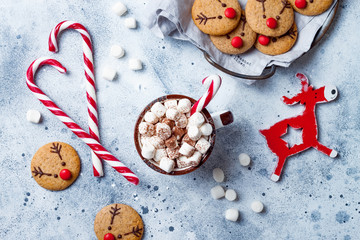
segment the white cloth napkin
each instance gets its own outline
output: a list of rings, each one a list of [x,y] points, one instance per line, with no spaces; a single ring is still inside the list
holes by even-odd
[[[310,17],[295,13],[295,19],[298,29],[298,38],[296,43],[290,51],[284,54],[275,56],[271,56],[263,54],[254,48],[246,53],[239,55],[229,55],[221,53],[211,42],[208,35],[201,32],[195,25],[192,20],[191,14],[191,10],[194,0],[150,0],[147,5],[145,25],[157,36],[163,38],[168,36],[177,39],[189,41],[199,48],[207,52],[217,63],[226,68],[241,74],[252,75],[260,75],[266,67],[274,65],[287,67],[295,60],[309,50],[317,32],[327,19],[333,10],[335,5],[338,0],[334,1],[333,5],[324,13],[318,16]],[[244,10],[247,0],[239,0],[241,6]]]

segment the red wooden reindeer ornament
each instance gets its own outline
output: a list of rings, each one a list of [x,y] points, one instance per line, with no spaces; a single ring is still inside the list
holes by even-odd
[[[321,144],[317,139],[318,135],[317,125],[315,111],[315,107],[317,103],[329,102],[337,98],[338,92],[335,86],[326,86],[316,89],[310,85],[306,76],[298,72],[296,76],[301,80],[302,88],[300,93],[291,98],[283,97],[282,100],[285,104],[290,105],[298,103],[305,106],[305,110],[301,115],[286,119],[276,123],[268,129],[260,130],[260,133],[266,138],[268,146],[272,152],[276,154],[278,158],[277,165],[271,177],[271,180],[278,181],[286,159],[290,156],[298,153],[312,147],[333,158],[337,156],[337,151],[329,148]],[[290,147],[281,137],[287,133],[288,126],[297,129],[302,129],[302,138],[303,142]]]

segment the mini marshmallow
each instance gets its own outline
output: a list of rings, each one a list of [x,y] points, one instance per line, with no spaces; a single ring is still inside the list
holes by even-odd
[[[195,147],[197,150],[203,154],[205,154],[207,152],[211,145],[206,139],[202,138],[200,138],[196,144]]]
[[[259,213],[263,211],[264,207],[263,203],[259,201],[253,201],[251,204],[251,208],[254,212]]]
[[[165,149],[157,149],[155,152],[154,159],[156,162],[160,162],[161,159],[165,157],[168,157],[167,153]]]
[[[153,113],[149,111],[145,113],[144,118],[145,121],[152,124],[156,124],[159,120],[157,116]]]
[[[185,142],[184,142],[180,148],[179,151],[179,153],[183,155],[188,157],[190,156],[194,153],[195,149],[195,148]]]
[[[187,135],[189,134],[185,134],[183,138],[182,137],[182,142],[185,142],[194,147],[195,147],[196,141],[191,140],[189,136]]]
[[[117,3],[113,5],[112,10],[113,12],[119,16],[121,16],[125,13],[127,12],[127,7],[121,2],[117,2]]]
[[[153,158],[155,153],[155,147],[150,144],[145,144],[147,145],[143,145],[141,153],[144,158],[149,159],[149,160]]]
[[[149,139],[150,141],[150,137],[143,136],[142,135],[140,140],[142,145],[150,144]]]
[[[121,49],[121,46],[117,45],[113,45],[110,50],[110,55],[116,58],[120,58],[124,56],[125,53],[122,47]]]
[[[199,112],[195,112],[189,119],[189,121],[188,121],[190,126],[194,126],[199,127],[205,122],[204,116]]]
[[[166,172],[169,173],[173,171],[175,167],[175,162],[169,158],[165,157],[160,160],[160,162],[159,167]]]
[[[200,152],[196,151],[195,151],[193,155],[189,158],[190,164],[193,166],[198,166],[201,160],[202,156],[202,154]]]
[[[238,158],[239,158],[239,161],[241,165],[245,167],[250,165],[251,160],[248,154],[244,153],[241,153]]]
[[[166,108],[165,107],[162,103],[158,102],[156,102],[151,108],[151,112],[152,112],[159,118],[163,117],[164,116],[166,112]]]
[[[188,121],[186,116],[184,115],[186,114],[181,114],[179,118],[175,121],[176,126],[180,128],[186,128]]]
[[[163,141],[160,137],[156,136],[153,136],[149,138],[147,142],[155,147],[155,149],[161,149],[165,148],[165,146],[164,139]]]
[[[219,185],[214,187],[211,190],[211,196],[215,199],[219,199],[225,196],[225,192],[222,186]]]
[[[155,133],[155,126],[149,123],[145,122],[141,122],[139,125],[138,129],[140,134],[146,137],[150,137],[154,135]]]
[[[129,59],[128,65],[129,69],[130,69],[135,71],[140,70],[143,68],[141,60],[132,58],[133,59]]]
[[[225,178],[225,176],[223,170],[219,168],[215,168],[214,170],[213,168],[213,177],[216,182],[223,182]]]
[[[180,157],[179,148],[178,146],[177,148],[171,149],[170,148],[166,148],[166,151],[170,159],[175,159],[179,157]]]
[[[168,100],[164,102],[164,104],[167,109],[172,108],[178,109],[177,108],[177,100],[173,99],[174,100]]]
[[[170,137],[172,133],[170,128],[167,124],[163,123],[159,123],[157,124],[156,125],[156,135],[162,139],[165,140],[169,138]]]
[[[28,110],[26,116],[27,121],[34,123],[40,123],[41,119],[41,113],[39,111],[31,109],[32,110]]]
[[[225,218],[230,221],[236,222],[238,220],[239,216],[239,211],[237,209],[231,208],[233,209],[227,209],[225,213]]]
[[[174,108],[170,108],[168,109],[167,109],[166,113],[166,117],[171,120],[175,121],[179,119],[181,115],[181,113],[175,109]]]
[[[105,66],[104,68],[103,66],[102,73],[102,77],[107,80],[109,81],[113,81],[116,75],[116,70],[115,70],[109,66]]]
[[[178,145],[178,144],[176,136],[173,135],[173,136],[166,140],[165,143],[166,147],[173,149],[179,146]]]
[[[127,18],[126,17],[124,24],[125,22],[125,26],[130,29],[135,29],[137,26],[136,19],[131,17]]]
[[[211,134],[213,131],[213,126],[212,128],[211,124],[207,123],[205,123],[200,127],[200,131],[202,135],[207,136],[211,135]]]
[[[175,122],[174,121],[167,118],[165,118],[160,122],[167,124],[171,129],[175,126]]]
[[[178,158],[177,161],[177,167],[180,168],[185,168],[190,166],[190,162],[188,158],[186,156],[182,156]]]
[[[194,141],[196,141],[200,139],[201,137],[201,133],[199,129],[195,126],[190,126],[188,130],[188,133],[187,133],[190,139]]]
[[[234,201],[237,197],[237,192],[236,194],[235,190],[231,189],[227,189],[229,190],[226,190],[225,194],[225,198],[230,201]]]
[[[189,99],[185,98],[180,100],[179,99],[178,107],[177,105],[177,110],[182,113],[186,113],[190,112],[191,108],[191,103]]]

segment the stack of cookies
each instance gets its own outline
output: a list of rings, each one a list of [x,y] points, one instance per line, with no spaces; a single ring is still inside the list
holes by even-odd
[[[251,49],[253,45],[262,53],[270,55],[277,55],[282,54],[290,50],[294,45],[298,36],[297,27],[294,18],[294,10],[302,14],[311,16],[320,14],[327,10],[331,5],[333,0],[254,0],[248,0],[244,11],[242,10],[238,0],[195,0],[192,9],[192,17],[195,24],[201,31],[209,35],[212,42],[221,52],[228,54],[241,54]]]

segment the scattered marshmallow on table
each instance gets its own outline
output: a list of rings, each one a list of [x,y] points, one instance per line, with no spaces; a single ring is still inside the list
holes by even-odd
[[[211,125],[212,124],[206,123],[205,123],[200,127],[200,131],[202,135],[207,136],[211,135],[212,131],[213,133],[213,129]]]
[[[27,121],[34,123],[40,123],[41,119],[41,113],[39,111],[31,109],[32,110],[28,110],[26,115]]]
[[[161,169],[168,173],[172,172],[173,171],[175,166],[175,162],[169,158],[167,157],[165,157],[160,160],[160,164],[159,165]]]
[[[188,157],[190,156],[194,153],[195,149],[195,148],[185,142],[184,142],[180,148],[179,151],[179,153],[183,155]]]
[[[259,213],[263,211],[264,207],[263,203],[259,201],[253,201],[251,204],[251,208],[254,212]]]
[[[120,58],[124,56],[125,53],[122,47],[121,49],[121,46],[117,45],[113,45],[110,50],[110,55],[116,58]]]
[[[175,121],[179,119],[181,115],[181,114],[178,110],[173,108],[170,108],[166,110],[166,117],[171,120]]]
[[[151,108],[151,112],[153,112],[156,116],[160,118],[164,116],[166,112],[166,108],[165,107],[162,103],[158,102],[156,102]]]
[[[156,124],[159,120],[157,116],[153,113],[149,111],[145,113],[144,118],[145,121],[152,124]]]
[[[143,145],[141,153],[144,158],[149,159],[149,160],[153,158],[155,153],[155,147],[150,144],[145,144],[147,145]]]
[[[200,127],[205,121],[204,116],[199,112],[195,112],[189,119],[189,125],[192,126],[192,125],[198,127]]]
[[[223,170],[219,168],[215,168],[214,170],[213,168],[213,177],[216,182],[223,182],[225,178],[225,176]]]
[[[112,68],[109,66],[105,66],[104,68],[103,66],[102,73],[102,77],[107,80],[109,81],[113,81],[116,75],[116,70]]]
[[[187,133],[190,139],[194,141],[196,141],[200,139],[201,137],[201,133],[199,129],[195,126],[190,126],[188,129],[188,133]]]
[[[207,152],[211,145],[205,138],[200,138],[197,142],[195,146],[195,147],[200,153],[205,154]]]
[[[186,113],[190,112],[191,108],[191,103],[189,99],[185,98],[180,100],[179,101],[179,102],[177,106],[177,110],[182,113]]]
[[[127,12],[127,8],[122,2],[118,2],[114,4],[112,8],[112,11],[119,16],[121,16],[125,13]]]
[[[219,185],[214,187],[211,190],[211,196],[215,199],[219,199],[225,196],[225,192],[222,186]]]
[[[137,26],[136,19],[132,17],[128,17],[130,18],[126,18],[125,21],[125,26],[130,29],[135,29]]]
[[[231,189],[227,189],[229,190],[226,190],[225,194],[225,198],[230,201],[232,201],[236,200],[237,196],[237,192],[236,194],[235,190]]]
[[[231,208],[233,209],[227,209],[225,213],[225,217],[227,220],[236,222],[238,220],[239,216],[239,211],[237,209]]]
[[[248,154],[244,153],[241,153],[239,156],[239,161],[242,166],[246,166],[245,167],[250,165],[251,160]]]
[[[143,68],[141,60],[133,58],[131,59],[130,59],[128,63],[129,69],[134,70],[134,71],[141,70]]]

